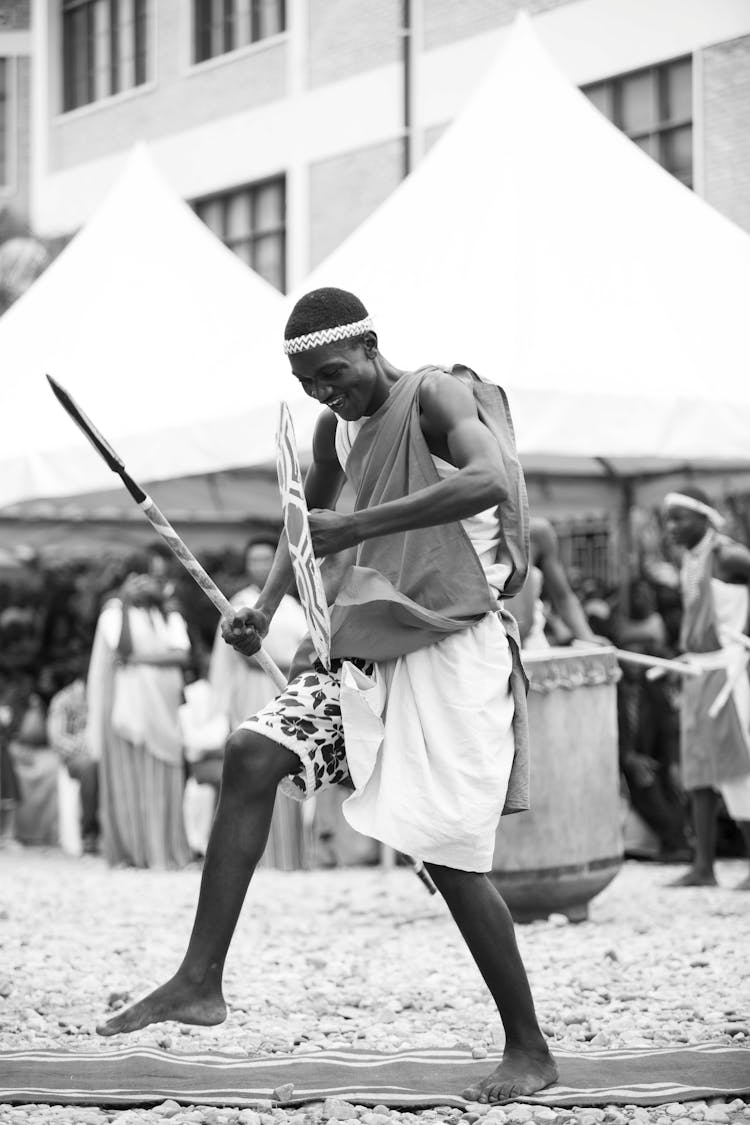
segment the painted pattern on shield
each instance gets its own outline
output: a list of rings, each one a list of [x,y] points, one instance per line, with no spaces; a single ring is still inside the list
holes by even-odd
[[[282,500],[284,521],[297,588],[315,650],[325,669],[330,669],[330,621],[325,594],[317,562],[314,555],[292,419],[287,404],[282,401],[277,436],[277,470]]]

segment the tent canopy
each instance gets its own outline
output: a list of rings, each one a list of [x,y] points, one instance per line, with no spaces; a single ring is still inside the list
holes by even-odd
[[[161,178],[143,146],[138,147],[99,210],[25,295],[0,320],[0,508],[34,497],[59,497],[118,487],[117,481],[55,401],[44,376],[48,372],[62,383],[118,451],[137,480],[149,481],[216,472],[254,462],[260,448],[268,460],[280,398],[300,396],[278,343],[283,336],[284,302],[281,295],[220,242]]]
[[[245,469],[247,492],[233,476],[231,518],[270,517],[275,501],[266,471],[273,461],[278,401],[290,401],[303,457],[309,453],[317,405],[303,397],[278,346],[286,311],[299,293],[325,283],[353,289],[374,315],[384,353],[402,366],[461,361],[507,387],[526,472],[551,480],[598,480],[598,495],[616,497],[619,476],[653,477],[661,473],[750,467],[750,373],[746,345],[747,295],[750,291],[750,238],[665,172],[607,121],[554,65],[522,15],[468,107],[391,197],[286,300],[226,250],[160,177],[141,147],[97,213],[50,268],[0,321],[0,509],[29,517],[44,514],[38,498],[68,498],[76,514],[109,506],[103,492],[120,486],[63,413],[46,386],[47,370],[69,388],[141,482],[178,481],[186,515],[202,506],[207,481],[212,481],[211,504],[224,510],[223,471]],[[253,487],[263,478],[263,500]]]
[[[306,281],[304,288],[332,284],[355,291],[374,317],[384,353],[400,366],[459,361],[507,387],[526,468],[545,462],[551,472],[586,466],[589,473],[646,473],[689,465],[750,463],[750,368],[747,345],[750,238],[676,180],[621,133],[562,74],[540,44],[527,15],[517,19],[496,62],[462,114],[404,182]]]

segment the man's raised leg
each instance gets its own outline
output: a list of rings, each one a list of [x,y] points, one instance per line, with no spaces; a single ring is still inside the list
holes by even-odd
[[[495,1102],[532,1094],[556,1081],[558,1074],[556,1064],[538,1024],[528,980],[517,944],[513,922],[505,903],[486,875],[460,871],[427,863],[431,876],[443,896],[496,1003],[505,1031],[506,1040],[502,1062],[487,1078],[463,1093],[468,1101]]]
[[[146,997],[96,1029],[102,1036],[135,1031],[152,1023],[171,1020],[192,1024],[211,1025],[221,1023],[227,1016],[222,990],[222,977],[225,959],[252,875],[266,845],[279,781],[298,767],[299,759],[289,750],[254,732],[239,730],[228,738],[219,802],[206,853],[196,914],[188,948],[182,963],[173,977]]]

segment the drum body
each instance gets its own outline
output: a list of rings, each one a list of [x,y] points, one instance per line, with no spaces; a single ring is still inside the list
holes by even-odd
[[[517,921],[529,921],[560,912],[576,922],[588,917],[588,902],[612,880],[622,865],[623,853],[619,793],[616,691],[619,669],[613,648],[589,647],[541,649],[522,654],[530,684],[528,700],[531,753],[531,810],[502,817],[498,831],[491,877]]]

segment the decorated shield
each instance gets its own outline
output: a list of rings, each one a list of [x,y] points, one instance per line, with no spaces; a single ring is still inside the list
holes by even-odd
[[[292,419],[287,404],[282,401],[277,436],[277,471],[282,500],[284,522],[297,588],[315,650],[323,666],[330,669],[330,619],[319,568],[313,550],[306,503]]]

